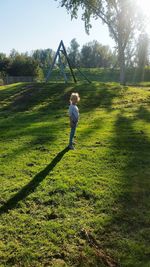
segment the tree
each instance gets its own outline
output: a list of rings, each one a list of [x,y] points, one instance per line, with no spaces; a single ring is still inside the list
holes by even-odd
[[[73,39],[72,39],[70,43],[70,48],[69,46],[67,53],[68,51],[68,56],[71,61],[72,65],[74,66],[78,65],[78,64],[80,60],[79,46],[80,46],[76,40],[75,38]]]
[[[19,52],[14,49],[12,49],[9,56],[11,59],[15,59],[18,55],[19,57]]]
[[[109,47],[110,46],[104,46],[98,42],[94,40],[94,41],[88,43],[84,45],[83,46],[81,50],[81,65],[84,67],[91,67],[95,68],[102,67],[106,68],[107,67],[111,67],[112,65],[112,59],[113,55]]]
[[[145,33],[144,33],[139,36],[139,38],[137,48],[137,59],[138,75],[138,79],[141,81],[145,80],[144,79],[144,74],[145,66],[148,65],[149,57],[149,50],[150,40],[147,34]]]
[[[41,67],[46,74],[47,70],[52,63],[52,62],[54,55],[54,51],[51,49],[38,49],[32,52],[32,58],[37,61],[40,67]]]
[[[16,57],[14,57],[10,64],[8,69],[7,70],[7,74],[8,74],[12,76],[32,76],[37,77],[39,72],[39,67],[37,62],[31,57],[27,56],[23,54],[16,54]]]
[[[125,82],[125,50],[129,40],[133,37],[134,30],[139,22],[137,13],[135,7],[135,0],[61,0],[60,2],[62,7],[66,7],[66,8],[71,14],[71,18],[77,18],[79,8],[83,10],[82,18],[85,23],[85,27],[87,34],[91,27],[90,20],[92,16],[96,19],[100,18],[108,27],[111,36],[116,43],[117,48],[118,52],[118,58],[120,69],[120,81],[123,85]]]
[[[6,58],[6,54],[2,53],[0,53],[0,61],[5,59]]]
[[[0,54],[0,77],[4,80],[7,75],[7,73],[11,63],[11,60],[8,58],[7,58],[5,54],[1,53]]]

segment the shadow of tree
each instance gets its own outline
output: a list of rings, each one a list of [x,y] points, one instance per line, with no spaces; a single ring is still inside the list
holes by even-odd
[[[129,185],[129,195],[131,192],[130,198],[131,202],[136,205],[137,208],[140,202],[144,201],[144,206],[146,206],[147,200],[147,193],[143,195],[144,191],[147,192],[149,183],[148,182],[148,174],[150,171],[150,157],[149,159],[150,151],[150,141],[143,131],[142,132],[136,131],[133,127],[134,119],[130,119],[120,114],[116,123],[116,138],[115,142],[116,144],[116,148],[122,150],[126,155],[125,159],[126,161],[123,169],[122,170],[124,176],[126,180],[127,185]],[[132,207],[131,203],[129,203],[129,207]],[[130,190],[132,185],[132,189],[130,193]],[[126,176],[128,173],[128,177]]]
[[[81,84],[76,85],[72,84],[55,84],[57,83],[46,84],[42,83],[36,84],[28,84],[22,85],[22,89],[20,84],[12,90],[12,88],[5,89],[3,93],[4,95],[1,100],[2,104],[1,111],[4,112],[6,111],[8,117],[8,111],[19,112],[27,111],[32,110],[35,108],[40,112],[44,112],[49,111],[53,112],[56,110],[61,110],[65,108],[69,105],[69,100],[71,92],[78,91],[81,97],[81,104],[79,104],[84,111],[88,111],[94,109],[98,107],[105,107],[108,111],[111,109],[112,105],[113,98],[118,97],[119,93],[122,89],[122,87],[118,85],[114,84],[103,83]]]
[[[7,143],[7,148],[5,152],[1,153],[1,157],[3,157],[3,154],[7,154],[7,157],[5,158],[5,162],[12,160],[15,160],[16,157],[21,154],[24,153],[29,150],[40,150],[41,146],[46,149],[44,145],[52,144],[55,140],[56,142],[57,138],[60,134],[60,133],[65,127],[64,123],[59,122],[59,125],[56,124],[56,122],[51,123],[48,125],[41,124],[37,127],[38,126],[34,127],[34,125],[32,122],[32,127],[29,127],[31,123],[23,125],[22,124],[19,120],[16,127],[14,123],[14,125],[12,128],[10,124],[9,126],[3,127],[0,135],[0,140],[2,140]],[[9,141],[12,147],[11,151],[9,153]],[[15,144],[15,140],[18,140],[17,147]]]
[[[27,84],[25,83],[18,83],[16,84],[4,86],[3,85],[1,89],[0,87],[0,101],[2,102],[6,100],[11,100],[11,99],[16,97],[19,93],[20,95],[20,91],[22,91],[26,90]]]
[[[150,189],[149,177],[150,171],[150,141],[148,137],[142,132],[140,133],[134,129],[133,125],[137,118],[132,119],[127,117],[122,113],[122,115],[119,115],[115,125],[116,130],[116,134],[112,140],[113,154],[115,154],[118,162],[119,162],[118,167],[116,167],[120,169],[120,180],[121,186],[116,197],[114,212],[112,210],[112,219],[110,224],[106,228],[107,233],[115,233],[116,237],[123,238],[126,245],[126,250],[124,256],[124,260],[128,262],[128,257],[130,253],[130,249],[134,246],[134,255],[132,255],[132,262],[134,262],[136,266],[142,266],[137,264],[142,263],[142,264],[147,263],[149,257],[146,248],[149,243],[149,239],[147,235],[147,230],[149,227],[149,218],[148,211],[150,207],[150,197],[149,193]],[[140,109],[137,116],[139,116],[141,109]],[[138,250],[140,246],[143,250]],[[147,118],[147,112],[146,114],[146,120]],[[139,252],[142,251],[142,254]]]
[[[14,208],[15,208],[18,202],[24,199],[36,189],[37,187],[46,177],[54,168],[60,161],[65,154],[65,153],[69,151],[68,147],[67,147],[60,152],[57,155],[47,167],[36,175],[30,182],[26,185],[17,193],[7,201],[4,205],[0,207],[0,214],[1,214],[5,213]]]
[[[114,85],[114,90],[112,90],[110,85],[106,84],[101,84],[99,89],[96,84],[88,85],[82,84],[78,85],[50,84],[26,84],[22,85],[14,86],[11,88],[5,88],[4,93],[7,92],[6,96],[9,96],[11,101],[6,107],[5,113],[8,117],[1,120],[1,140],[6,141],[6,142],[15,138],[18,136],[20,137],[27,136],[33,136],[34,138],[33,143],[39,140],[41,134],[46,136],[41,140],[42,145],[48,140],[54,140],[55,135],[58,130],[56,123],[56,119],[54,118],[56,110],[59,117],[58,111],[60,111],[62,115],[66,107],[66,113],[67,111],[67,102],[69,105],[69,99],[71,92],[76,90],[80,93],[81,97],[81,111],[87,112],[98,107],[104,107],[109,110],[111,109],[113,98],[116,97],[120,89],[116,90]],[[54,121],[54,123],[50,123],[49,126],[43,125],[34,128],[34,123],[43,122],[47,122],[47,116],[49,116],[49,120]],[[38,111],[30,113],[26,112],[17,113],[20,111],[27,111],[40,103],[43,103],[43,106],[39,107]],[[24,144],[24,148],[16,148],[11,156],[19,154],[19,152],[28,149],[28,144]],[[9,116],[8,111],[12,110],[10,109],[14,109],[14,116]],[[61,126],[59,125],[61,129],[65,127],[65,125],[61,123]],[[47,136],[48,129],[50,130]],[[88,131],[86,134],[90,134]]]
[[[89,140],[90,137],[91,139],[92,135],[95,135],[98,130],[101,129],[104,122],[104,119],[102,118],[96,118],[92,120],[91,121],[91,117],[89,121],[87,119],[87,127],[80,132],[79,135],[78,134],[80,140],[83,140],[80,142],[84,143],[84,141]],[[94,139],[96,140],[97,135]],[[95,145],[94,143],[93,146]]]
[[[141,106],[138,110],[136,116],[137,118],[143,120],[147,122],[150,122],[150,113],[145,107]]]
[[[94,84],[86,85],[85,84],[79,85],[77,86],[77,90],[79,93],[81,97],[81,104],[80,102],[81,108],[81,113],[83,109],[83,111],[86,112],[92,111],[93,109],[100,108],[104,108],[108,111],[110,111],[112,107],[113,103],[113,99],[120,96],[120,92],[122,92],[123,88],[123,87],[110,84],[106,83],[98,83],[100,84],[92,83]],[[73,88],[76,89],[76,87]]]
[[[36,106],[48,103],[52,109],[57,109],[62,107],[63,106],[59,105],[59,102],[62,98],[63,93],[64,95],[64,89],[68,86],[65,84],[52,84],[38,83],[34,84],[30,83],[32,84],[27,84],[20,86],[14,88],[15,92],[11,89],[5,89],[1,101],[7,101],[4,106],[0,109],[3,111],[13,111],[18,112],[27,111],[32,109]]]
[[[52,144],[53,141],[57,140],[57,137],[66,129],[66,125],[56,113],[52,114],[49,112],[42,113],[38,112],[26,112],[16,113],[15,111],[14,115],[3,118],[3,116],[0,120],[0,129],[1,127],[0,136],[0,140],[4,143],[8,144],[6,150],[9,150],[9,143],[12,148],[11,153],[6,151],[0,154],[8,154],[6,160],[14,159],[18,155],[29,149],[33,146],[33,150],[36,145],[44,145],[50,143]],[[15,140],[18,140],[18,143],[16,147],[14,147],[15,143]]]

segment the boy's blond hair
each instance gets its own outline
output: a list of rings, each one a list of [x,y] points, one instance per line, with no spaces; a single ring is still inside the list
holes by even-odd
[[[75,101],[76,103],[80,101],[80,97],[78,93],[72,93],[70,98],[70,102]]]

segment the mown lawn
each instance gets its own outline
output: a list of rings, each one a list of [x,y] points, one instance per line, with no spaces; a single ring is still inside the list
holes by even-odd
[[[49,266],[102,267],[107,266],[114,267],[118,266],[127,267],[150,267],[150,261],[150,113],[150,87],[123,87],[115,83],[95,83],[89,84],[17,84],[0,87],[0,201],[0,266],[19,266],[24,267]],[[67,147],[69,134],[68,105],[69,96],[72,91],[80,92],[81,100],[79,105],[80,111],[80,121],[77,131],[77,143],[75,151],[68,151]]]

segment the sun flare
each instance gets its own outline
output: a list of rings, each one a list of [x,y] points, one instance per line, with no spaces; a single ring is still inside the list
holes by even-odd
[[[137,3],[138,1],[138,5],[141,11],[144,15],[146,19],[146,31],[150,36],[150,14],[149,16],[150,12],[150,0],[138,0]]]
[[[139,0],[138,3],[139,7],[140,7],[142,12],[146,15],[148,15],[150,11],[150,0],[141,0],[143,1]]]

